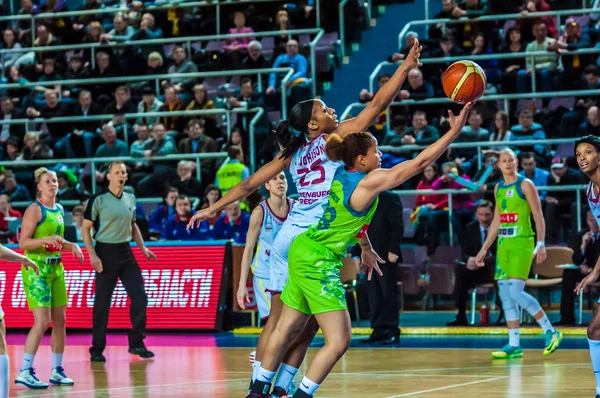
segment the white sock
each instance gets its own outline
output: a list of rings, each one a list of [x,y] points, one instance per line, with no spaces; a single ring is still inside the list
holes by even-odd
[[[61,367],[62,367],[63,353],[52,353],[52,368],[54,369],[60,366]]]
[[[600,341],[588,339],[590,349],[590,353],[591,361],[596,381],[596,393],[600,395]]]
[[[277,377],[274,385],[283,388],[286,392],[290,390],[289,389],[299,369],[292,366],[286,364],[282,364],[279,369]]]
[[[7,354],[2,354],[0,357],[0,398],[7,398],[9,391],[9,377],[10,377],[9,373],[10,371],[9,358]]]
[[[255,381],[258,375],[260,369],[261,363],[260,361],[255,360],[253,364],[252,381],[253,382]]]
[[[509,344],[514,347],[516,347],[520,346],[520,330],[517,328],[513,329],[508,329],[509,335]]]
[[[32,354],[24,353],[21,369],[21,370],[25,370],[33,368],[32,367],[33,362],[35,355],[36,354]]]
[[[541,318],[542,319],[537,320],[537,322],[543,330],[544,332],[545,333],[549,331],[551,332],[555,332],[555,329],[549,320],[546,314]]]
[[[256,379],[257,381],[267,383],[271,383],[276,373],[277,372],[267,370],[261,367],[259,369]]]
[[[301,390],[311,396],[316,392],[320,385],[315,383],[309,379],[305,376],[302,380],[301,384],[299,388]]]

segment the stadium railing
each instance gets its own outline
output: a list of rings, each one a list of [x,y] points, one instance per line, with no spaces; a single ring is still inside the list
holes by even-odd
[[[487,60],[494,59],[498,60],[522,58],[529,59],[533,68],[535,67],[535,58],[542,56],[547,57],[550,53],[546,51],[537,51],[535,52],[505,53],[482,55],[466,55],[450,57],[426,58],[422,58],[421,61],[424,64],[434,64],[461,61],[467,59],[471,61]],[[392,63],[385,61],[379,63],[369,77],[369,89],[371,93],[375,93],[375,80],[384,67],[398,67],[403,61],[396,63]],[[571,55],[600,54],[600,48],[593,47],[579,50],[561,52],[562,55]],[[530,73],[531,85],[531,93],[536,93],[537,83],[536,85],[537,78],[535,73]],[[557,63],[560,57],[561,56],[557,56]]]
[[[429,20],[430,9],[429,5],[430,1],[431,0],[424,0],[424,13],[426,21],[428,18]],[[582,8],[584,9],[588,8],[588,0],[581,0],[582,4]]]
[[[91,58],[90,62],[93,70],[95,67],[95,54],[96,50],[108,47],[137,47],[163,45],[170,45],[176,43],[186,43],[188,54],[192,53],[191,48],[191,44],[195,42],[219,40],[225,40],[230,38],[251,37],[264,37],[275,36],[283,34],[291,35],[316,34],[309,44],[310,57],[309,61],[310,65],[311,92],[316,93],[316,46],[324,34],[324,29],[314,29],[301,29],[263,32],[236,34],[215,35],[209,36],[188,36],[184,37],[141,40],[106,44],[102,43],[90,43],[37,47],[32,47],[16,49],[0,49],[0,63],[4,69],[4,54],[14,52],[24,53],[33,52],[64,51],[90,49],[91,53]],[[226,71],[222,71],[213,76],[225,75]]]
[[[409,30],[414,30],[414,27],[422,25],[442,24],[442,29],[445,29],[446,24],[462,24],[472,22],[499,21],[515,19],[519,19],[536,18],[544,16],[552,16],[557,18],[557,26],[561,26],[560,21],[560,17],[565,16],[574,16],[587,14],[599,8],[587,8],[585,9],[576,9],[556,11],[540,12],[531,12],[525,15],[521,15],[520,13],[489,15],[476,18],[463,17],[458,19],[429,19],[414,21],[412,21],[406,24],[398,35],[398,48],[402,48],[404,41],[404,37]]]
[[[11,22],[25,20],[31,20],[32,29],[32,41],[35,40],[35,21],[42,19],[49,19],[90,15],[115,15],[119,13],[127,12],[129,8],[120,6],[103,8],[96,10],[86,10],[59,12],[43,13],[35,15],[28,14],[20,15],[15,15],[14,4],[12,1],[10,5],[12,15],[0,17],[0,22]],[[214,2],[200,1],[181,3],[172,3],[168,1],[156,2],[157,4],[153,6],[146,7],[147,12],[158,11],[164,11],[177,8],[188,8],[215,7],[216,30],[216,34],[221,33],[221,7],[234,6],[237,8],[241,5],[257,3],[268,3],[272,2],[285,3],[286,0],[238,0],[235,2],[226,2],[218,1]],[[320,29],[320,4],[321,0],[316,0],[315,8],[316,10],[316,27]]]
[[[454,243],[452,220],[452,215],[453,211],[452,207],[453,203],[453,195],[462,195],[466,194],[475,195],[482,195],[482,193],[470,191],[466,189],[461,190],[451,189],[444,189],[442,190],[394,190],[392,192],[401,196],[406,196],[429,195],[433,194],[437,195],[444,194],[448,195],[448,223],[449,245],[453,247]],[[582,227],[581,217],[582,213],[581,198],[581,192],[587,188],[583,185],[566,185],[564,186],[543,186],[537,187],[538,191],[543,191],[554,192],[575,191],[576,195],[576,206],[577,228],[579,232]]]
[[[539,92],[532,96],[532,93],[512,94],[485,95],[477,101],[502,101],[503,103],[505,112],[509,113],[509,100],[526,100],[542,98],[551,98],[592,95],[598,95],[599,90],[572,90],[568,91]],[[416,101],[408,99],[391,103],[390,107],[405,105],[419,105],[442,104],[450,104],[454,102],[448,98],[440,98],[442,97]],[[365,107],[368,103],[355,102],[347,106],[340,118],[342,121],[347,119],[351,114],[353,107]],[[388,106],[386,117],[386,128],[390,128],[391,122],[389,108]]]

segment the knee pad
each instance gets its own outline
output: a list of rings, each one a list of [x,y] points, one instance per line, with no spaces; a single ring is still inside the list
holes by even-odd
[[[524,291],[525,285],[525,281],[519,280],[509,280],[509,292],[512,299],[515,302],[524,309],[532,316],[538,313],[541,309],[541,307],[537,300],[529,294]]]
[[[517,306],[515,302],[512,298],[510,294],[508,281],[498,281],[498,293],[502,302],[502,307],[505,313],[505,317],[507,321],[512,321],[519,320],[519,315]]]

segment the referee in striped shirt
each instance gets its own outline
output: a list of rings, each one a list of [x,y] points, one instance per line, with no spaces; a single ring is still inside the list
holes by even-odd
[[[146,359],[155,355],[145,347],[144,342],[146,335],[146,312],[148,300],[141,271],[131,250],[130,243],[133,239],[148,260],[156,260],[156,256],[145,246],[141,233],[135,222],[136,204],[135,196],[123,191],[127,178],[127,169],[123,162],[118,161],[109,163],[106,177],[109,182],[108,190],[95,196],[89,200],[84,215],[82,230],[83,240],[90,257],[91,263],[96,273],[95,298],[93,312],[92,346],[89,350],[92,362],[102,362],[106,360],[103,354],[106,344],[106,333],[112,296],[118,280],[120,279],[131,301],[130,317],[132,329],[129,333],[129,353]],[[92,242],[91,229],[95,231],[94,238],[96,242],[95,248]]]

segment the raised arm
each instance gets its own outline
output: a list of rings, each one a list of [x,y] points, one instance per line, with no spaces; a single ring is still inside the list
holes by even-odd
[[[251,265],[257,240],[259,236],[260,230],[263,222],[264,212],[262,206],[257,206],[252,212],[249,224],[249,228],[247,233],[245,246],[241,263],[241,271],[237,294],[237,300],[240,308],[245,309],[245,302],[248,301],[247,279]]]
[[[408,55],[390,79],[377,93],[370,103],[361,111],[357,117],[341,123],[338,127],[336,131],[342,138],[349,133],[367,130],[375,121],[375,120],[383,111],[387,109],[397,95],[408,74],[408,71],[413,68],[422,65],[419,60],[420,55],[422,48],[416,38],[414,44]]]
[[[197,223],[210,217],[230,204],[235,202],[248,196],[265,183],[285,169],[289,163],[289,159],[284,158],[280,152],[273,160],[262,167],[255,173],[248,178],[244,180],[230,190],[219,200],[213,205],[206,209],[197,212],[192,218],[188,224],[188,228],[192,228]]]

